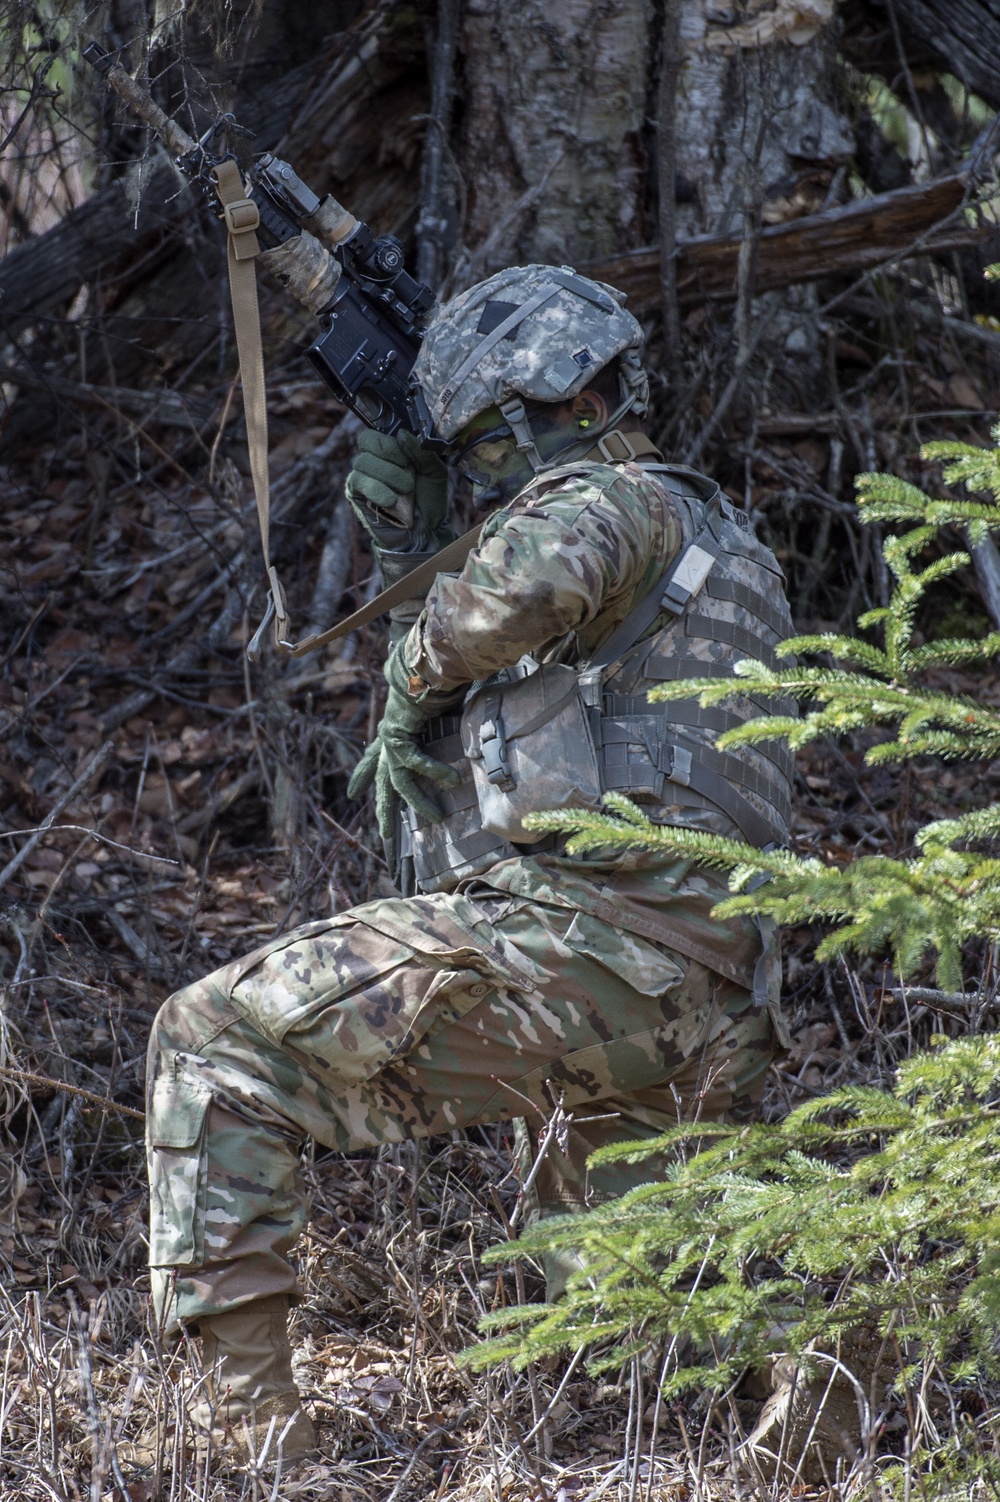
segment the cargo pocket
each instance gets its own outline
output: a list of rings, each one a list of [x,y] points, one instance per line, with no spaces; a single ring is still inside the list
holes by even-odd
[[[683,1048],[678,1046],[677,1028],[667,1024],[569,1052],[555,1061],[513,1081],[516,1091],[532,1100],[547,1112],[558,1098],[568,1107],[624,1096],[664,1083],[686,1063]]]
[[[685,978],[686,966],[674,957],[634,934],[616,928],[604,921],[579,911],[565,934],[565,941],[572,949],[597,963],[644,996],[659,997],[680,984]]]
[[[207,1205],[207,1158],[205,1148],[205,1124],[212,1093],[206,1084],[182,1074],[177,1080],[165,1077],[155,1081],[150,1102],[147,1129],[147,1145],[150,1188],[150,1236],[149,1255],[150,1267],[177,1267],[201,1264],[204,1260],[205,1220]]]
[[[390,942],[344,916],[297,931],[251,955],[227,975],[230,999],[236,1010],[268,1040],[282,1047],[288,1034],[311,1024],[317,1016],[352,995],[363,996],[370,990],[381,993],[390,979],[412,956],[412,948],[400,942]],[[345,1047],[351,1048],[351,1039],[345,1038]]]
[[[353,1086],[365,1083],[392,1060],[408,1052],[433,1029],[464,1014],[495,985],[530,990],[541,973],[491,929],[484,916],[468,899],[454,895],[370,903],[288,938],[283,944],[258,953],[253,968],[239,977],[231,993],[233,1004],[265,1036],[304,1059],[313,1076]]]

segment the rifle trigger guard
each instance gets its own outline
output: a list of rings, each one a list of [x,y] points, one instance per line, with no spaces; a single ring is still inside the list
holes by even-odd
[[[236,236],[255,231],[260,225],[260,216],[258,206],[251,199],[243,198],[224,204],[224,218],[227,228],[232,235]]]

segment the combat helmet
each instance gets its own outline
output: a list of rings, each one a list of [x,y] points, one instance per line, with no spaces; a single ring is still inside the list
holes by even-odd
[[[426,441],[446,448],[472,419],[496,405],[534,471],[542,467],[525,402],[557,403],[569,400],[587,386],[598,370],[617,358],[620,372],[620,403],[609,420],[609,428],[631,410],[644,415],[648,402],[648,383],[638,356],[644,337],[640,324],[624,307],[625,295],[615,288],[582,276],[570,267],[533,265],[504,269],[445,303],[429,324],[411,376]]]

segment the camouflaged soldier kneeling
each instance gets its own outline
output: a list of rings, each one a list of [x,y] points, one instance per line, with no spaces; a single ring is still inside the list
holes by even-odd
[[[711,917],[720,882],[690,862],[636,854],[604,860],[569,859],[554,839],[533,843],[521,820],[533,809],[594,804],[605,789],[623,790],[660,820],[770,842],[786,839],[790,765],[772,745],[715,751],[718,733],[759,711],[750,699],[706,712],[691,704],[649,705],[646,692],[659,681],[729,673],[740,657],[768,660],[791,627],[777,562],[707,478],[664,462],[640,427],[648,392],[639,357],[643,334],[617,292],[564,268],[533,266],[504,271],[455,298],[432,321],[413,373],[435,450],[407,435],[364,434],[347,489],[390,583],[448,542],[444,455],[495,509],[460,573],[438,576],[426,599],[395,612],[385,717],[350,786],[355,796],[375,781],[378,819],[403,896],[367,904],[288,934],[170,998],[154,1024],[149,1069],[150,1255],[157,1312],[165,1328],[199,1328],[208,1379],[193,1419],[258,1444],[269,1424],[286,1457],[310,1450],[314,1432],[293,1385],[285,1320],[296,1282],[289,1255],[306,1217],[298,1153],[307,1136],[346,1152],[517,1116],[528,1098],[545,1114],[556,1100],[587,1119],[545,1161],[533,1213],[550,1213],[624,1191],[629,1169],[587,1171],[587,1155],[604,1142],[655,1135],[682,1113],[746,1118],[756,1109],[778,1028],[773,934]]]

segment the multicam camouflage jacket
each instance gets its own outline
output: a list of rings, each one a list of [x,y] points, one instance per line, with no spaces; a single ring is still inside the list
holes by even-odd
[[[457,690],[512,666],[526,653],[536,661],[588,662],[683,550],[705,533],[705,478],[631,462],[623,464],[585,463],[547,473],[487,521],[478,547],[458,576],[440,575],[402,648],[406,668],[435,692]],[[601,726],[602,786],[618,788],[650,807],[657,819],[759,839],[786,837],[790,768],[786,753],[770,745],[723,755],[713,748],[719,732],[761,711],[765,706],[738,698],[730,709],[703,711],[695,704],[649,705],[648,689],[667,678],[731,675],[734,662],[745,656],[772,661],[774,645],[792,632],[780,568],[724,501],[718,514],[715,562],[692,610],[661,616],[604,680]],[[744,984],[761,941],[756,930],[736,924],[722,925],[708,916],[722,889],[717,879],[693,871],[678,902],[675,864],[636,854],[609,860],[571,860],[551,849],[515,847],[482,831],[470,777],[456,791],[443,794],[445,842],[454,838],[448,859],[422,871],[420,857],[430,839],[441,851],[441,826],[421,830],[419,821],[407,816],[418,890],[447,890],[472,877],[524,897],[560,901],[676,947]],[[457,718],[440,725],[429,751],[464,768]],[[676,771],[694,760],[709,797]]]
[[[606,638],[670,563],[682,544],[682,523],[673,497],[657,476],[636,464],[614,465],[576,465],[568,477],[552,471],[488,519],[478,546],[458,576],[439,575],[403,650],[407,667],[435,690],[456,689],[510,666],[526,653],[540,660],[574,633],[582,659]]]

